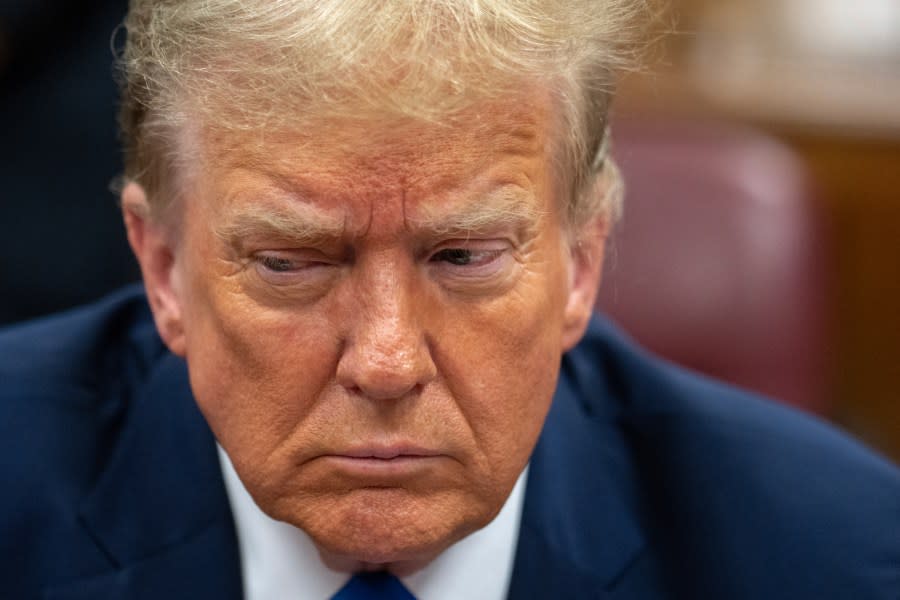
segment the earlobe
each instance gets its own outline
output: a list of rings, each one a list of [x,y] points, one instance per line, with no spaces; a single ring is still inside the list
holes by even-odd
[[[185,344],[177,268],[173,244],[168,228],[153,219],[144,189],[136,182],[129,182],[123,189],[121,198],[123,215],[129,243],[139,263],[148,299],[159,334],[172,352],[184,356]]]
[[[600,283],[606,238],[608,233],[608,220],[604,218],[595,218],[582,229],[571,243],[569,250],[570,271],[568,296],[564,317],[562,341],[563,351],[568,351],[580,341],[586,329],[592,313]]]

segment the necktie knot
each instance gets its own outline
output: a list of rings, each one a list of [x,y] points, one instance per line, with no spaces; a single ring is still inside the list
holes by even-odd
[[[332,600],[415,600],[414,596],[408,591],[398,578],[385,571],[361,573],[355,575],[333,596]]]

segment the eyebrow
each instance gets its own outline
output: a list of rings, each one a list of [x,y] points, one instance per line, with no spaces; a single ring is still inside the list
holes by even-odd
[[[408,222],[416,228],[435,235],[466,235],[486,233],[499,228],[527,229],[535,226],[545,212],[538,207],[532,193],[516,186],[508,185],[496,189],[484,196],[448,211],[441,206],[424,205],[417,210],[421,215],[414,218],[407,218]]]
[[[263,205],[249,205],[227,218],[226,223],[215,228],[214,233],[226,243],[234,247],[240,247],[246,239],[269,238],[274,237],[302,245],[314,244],[326,240],[336,240],[341,238],[346,230],[344,220],[338,217],[326,214],[306,204],[299,203],[288,209],[271,207]]]
[[[534,227],[545,212],[538,208],[531,193],[517,186],[507,185],[458,207],[447,209],[443,206],[421,205],[416,210],[421,216],[406,219],[409,228],[418,233],[433,236],[458,236],[465,237],[487,233],[503,228],[511,228],[521,232]],[[247,240],[275,238],[300,245],[311,245],[339,240],[346,236],[346,223],[341,217],[327,214],[309,204],[298,202],[288,209],[260,204],[250,204],[226,218],[226,222],[214,228],[215,235],[231,247],[241,248]]]

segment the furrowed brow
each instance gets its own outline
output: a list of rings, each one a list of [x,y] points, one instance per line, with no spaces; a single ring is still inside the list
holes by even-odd
[[[248,241],[253,239],[276,240],[303,245],[308,245],[340,239],[344,232],[344,222],[339,218],[323,214],[310,207],[301,205],[290,210],[282,210],[259,206],[246,207],[227,218],[224,224],[215,228],[215,234],[226,243],[234,247],[240,247]]]
[[[512,228],[518,230],[531,228],[537,225],[544,213],[538,206],[530,192],[515,187],[504,187],[476,201],[470,202],[461,207],[446,211],[436,207],[422,207],[422,215],[409,221],[415,228],[437,235],[459,235],[464,236],[485,233],[502,228]]]

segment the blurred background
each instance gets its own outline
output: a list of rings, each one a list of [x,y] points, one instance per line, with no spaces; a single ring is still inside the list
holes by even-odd
[[[686,365],[778,397],[802,409],[823,415],[900,462],[900,171],[900,0],[671,0],[671,29],[645,71],[625,78],[614,112],[615,150],[629,186],[626,215],[614,237],[600,305],[649,348]],[[116,92],[112,77],[112,33],[124,15],[126,0],[0,0],[0,323],[10,323],[83,303],[138,277],[127,249],[114,197],[107,188],[121,168],[115,129]]]
[[[819,329],[821,378],[825,385],[820,412],[900,462],[900,0],[671,0],[676,34],[668,36],[649,71],[626,79],[616,104],[617,118],[630,122],[652,120],[713,122],[731,127],[749,128],[773,140],[794,155],[806,172],[811,219],[818,219],[818,259],[824,269],[815,285],[823,296]]]
[[[113,79],[111,43],[112,33],[125,16],[126,0],[0,0],[0,231],[0,322],[12,322],[85,302],[138,277],[137,270],[127,248],[114,196],[108,191],[111,180],[121,170],[115,120],[117,93]]]

